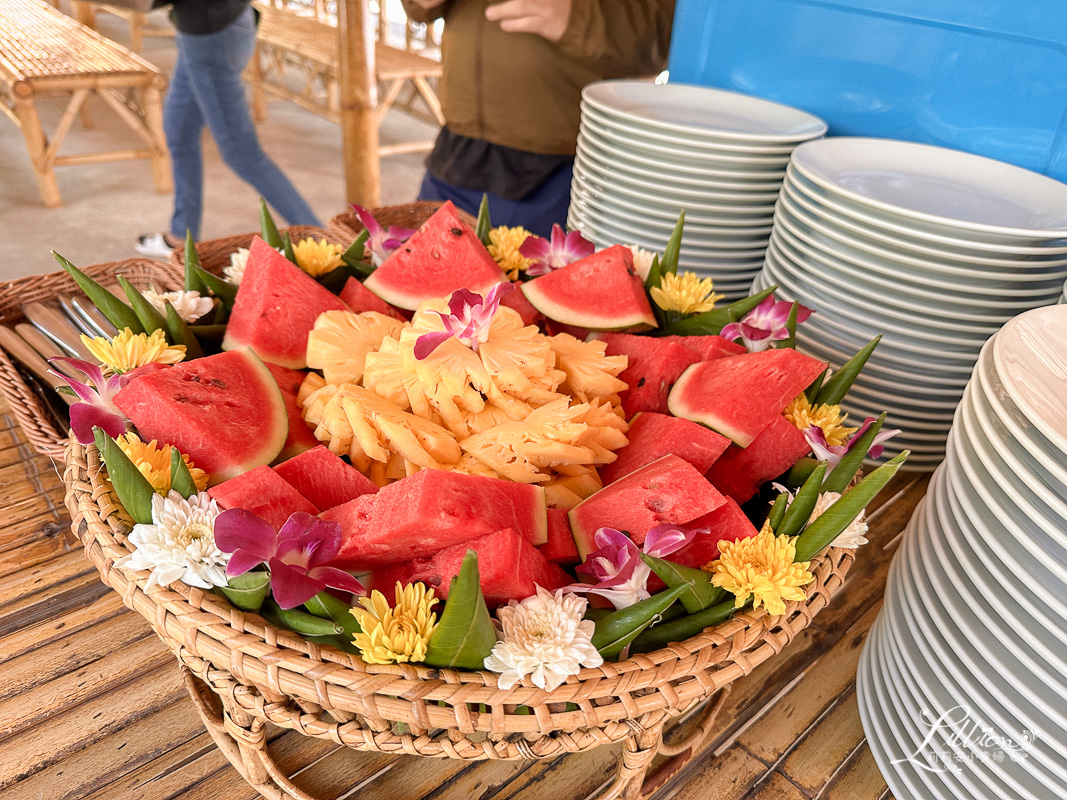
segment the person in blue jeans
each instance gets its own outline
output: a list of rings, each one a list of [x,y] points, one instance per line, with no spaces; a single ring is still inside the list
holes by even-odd
[[[256,134],[241,76],[254,51],[256,18],[248,0],[175,0],[155,4],[172,6],[171,17],[177,29],[176,39],[178,54],[164,106],[164,128],[174,175],[174,211],[168,232],[141,236],[134,248],[142,254],[163,257],[183,241],[187,230],[199,239],[203,204],[203,161],[201,139],[204,126],[208,127],[227,166],[254,188],[290,224],[321,225],[318,218],[288,178],[264,152]]]

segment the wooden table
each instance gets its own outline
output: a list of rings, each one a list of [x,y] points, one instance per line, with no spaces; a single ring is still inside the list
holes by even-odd
[[[123,607],[120,597],[102,585],[70,535],[61,482],[51,462],[33,453],[6,406],[0,404],[0,703],[0,787],[4,800],[254,800],[257,796],[215,748],[183,690],[174,659],[141,618]],[[888,565],[900,533],[926,489],[926,478],[899,474],[872,513],[871,538],[832,605],[782,653],[733,685],[725,710],[700,755],[687,768],[655,793],[658,800],[888,800],[889,793],[866,745],[857,710],[854,675],[863,640],[880,607]],[[612,747],[541,762],[466,762],[357,753],[325,741],[275,729],[274,749],[297,784],[319,798],[467,800],[579,800],[598,790],[614,772],[618,748]]]

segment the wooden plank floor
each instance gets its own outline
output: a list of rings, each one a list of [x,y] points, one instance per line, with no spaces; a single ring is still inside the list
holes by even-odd
[[[216,750],[181,687],[175,661],[141,618],[123,607],[120,598],[100,583],[69,532],[60,475],[49,460],[33,453],[6,406],[0,404],[0,792],[5,800],[255,800],[258,796]],[[862,549],[842,594],[784,652],[734,684],[725,709],[700,756],[657,793],[657,800],[887,800],[890,795],[865,743],[855,696],[855,671],[862,644],[880,606],[888,565],[900,533],[926,488],[925,478],[900,474],[872,514],[871,543]],[[499,800],[580,800],[597,791],[613,775],[618,746],[536,763],[474,763],[356,753],[329,742],[275,729],[271,735],[278,762],[303,789],[325,800],[411,800],[415,798]]]

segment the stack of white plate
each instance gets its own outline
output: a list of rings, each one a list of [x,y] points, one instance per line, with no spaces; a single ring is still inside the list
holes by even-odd
[[[1067,307],[1053,306],[1028,312],[1008,323],[984,348],[956,413],[945,461],[932,478],[928,494],[916,510],[892,564],[883,608],[862,654],[858,682],[861,717],[873,754],[894,795],[914,800],[1023,798],[1037,800],[1067,797]]]
[[[582,118],[572,185],[569,224],[599,246],[634,244],[661,253],[682,209],[687,213],[680,262],[681,267],[715,279],[715,289],[733,300],[744,295],[763,262],[776,199],[791,152],[801,142],[822,136],[828,128],[822,120],[799,110],[742,94],[697,86],[616,80],[593,83],[583,90]]]
[[[942,459],[952,415],[983,343],[1005,322],[1025,310],[1055,303],[1067,276],[1067,184],[991,159],[933,146],[889,140],[841,137],[809,142],[795,149],[778,203],[765,266],[753,285],[754,291],[778,284],[783,299],[796,300],[817,312],[798,331],[798,347],[838,367],[878,332],[885,336],[843,405],[855,420],[888,411],[888,426],[903,430],[886,448],[889,455],[909,448],[911,468],[933,469]]]

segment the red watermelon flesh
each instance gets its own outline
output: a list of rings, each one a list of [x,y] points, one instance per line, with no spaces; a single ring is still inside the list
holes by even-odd
[[[282,462],[319,445],[312,428],[303,420],[300,406],[297,400],[299,389],[307,373],[303,371],[290,369],[273,364],[265,364],[281,391],[287,412],[289,429],[286,441],[275,462]]]
[[[732,541],[757,535],[756,529],[735,500],[728,497],[724,505],[712,512],[686,524],[687,529],[709,528],[709,533],[698,533],[692,541],[683,548],[665,558],[669,561],[686,566],[698,568],[719,557],[719,543],[723,541]]]
[[[374,570],[369,587],[381,591],[390,599],[396,583],[406,584],[419,581],[434,589],[437,596],[445,600],[450,590],[452,579],[458,575],[465,556],[469,549],[477,552],[480,583],[487,605],[494,607],[504,604],[513,599],[522,599],[535,593],[537,584],[553,589],[569,584],[572,580],[560,568],[546,561],[543,555],[521,535],[512,529],[496,531],[443,549],[432,556],[420,558]]]
[[[606,527],[628,532],[636,544],[642,545],[650,529],[661,524],[681,525],[713,511],[725,502],[725,498],[698,471],[678,456],[666,455],[605,487],[570,510],[569,515],[573,536],[583,560],[596,549],[594,535],[599,528]]]
[[[401,320],[408,320],[400,310],[390,305],[369,290],[357,278],[349,277],[338,296],[352,311],[358,313],[373,311]]]
[[[698,472],[705,473],[730,444],[730,440],[696,423],[676,417],[652,412],[639,412],[631,421],[627,434],[628,444],[616,451],[617,460],[598,469],[605,486],[665,455],[673,453],[691,464]]]
[[[641,279],[634,270],[632,251],[621,245],[615,245],[522,284],[522,289],[530,303],[547,318],[569,325],[601,330],[622,330],[637,327],[656,327],[656,321]]]
[[[548,508],[548,541],[544,544],[537,547],[549,562],[565,565],[574,565],[580,563],[581,559],[572,534],[568,516],[568,511],[564,509]]]
[[[319,445],[276,466],[274,471],[317,507],[317,511],[324,511],[352,500],[364,494],[375,494],[378,490],[378,486],[352,466],[323,446]]]
[[[394,553],[393,561],[405,560],[505,528],[512,528],[525,536],[533,545],[547,542],[547,507],[543,488],[499,479],[438,470],[427,469],[383,487],[378,494],[369,542],[388,546]]]
[[[273,461],[284,446],[290,427],[282,394],[266,366],[250,349],[212,355],[141,375],[116,394],[113,401],[133,423],[142,439],[148,442],[152,439],[175,446],[210,476],[208,481],[213,485]]]
[[[753,497],[765,482],[781,475],[788,470],[802,457],[810,452],[811,448],[802,432],[782,416],[777,416],[769,426],[759,433],[746,449],[732,444],[706,474],[707,479],[722,493],[731,497],[739,503],[743,503]]]
[[[455,290],[462,288],[484,295],[495,285],[506,280],[505,274],[468,225],[460,219],[454,206],[449,200],[398,249],[377,268],[364,283],[365,288],[387,302],[402,309],[414,310],[426,300],[449,297]]]
[[[237,476],[209,489],[208,494],[224,509],[243,509],[254,513],[266,521],[278,531],[293,512],[304,512],[314,515],[318,513],[317,509],[291,485],[274,472],[269,466],[264,465]]]
[[[223,351],[249,347],[265,361],[293,369],[307,368],[306,353],[308,336],[318,316],[327,310],[350,310],[340,299],[256,236],[251,247],[246,267],[227,326],[222,345]]]
[[[378,543],[373,544],[368,541],[372,527],[372,521],[377,495],[373,493],[368,493],[323,512],[319,516],[325,520],[336,521],[341,525],[342,539],[340,550],[330,564],[342,569],[356,571],[366,571],[385,564],[390,564],[396,561],[393,550],[386,545]]]
[[[676,382],[668,397],[668,408],[672,414],[703,424],[729,438],[741,447],[746,447],[826,368],[827,364],[789,348],[768,350],[698,363],[687,369]]]
[[[660,337],[660,341],[678,344],[690,350],[699,356],[701,361],[707,361],[730,356],[743,354],[748,351],[743,346],[717,335],[705,335],[703,336],[670,336]]]
[[[519,314],[524,325],[536,325],[544,318],[525,296],[521,290],[522,282],[514,281],[515,290],[507,293],[500,299],[500,304],[513,309]]]
[[[620,394],[623,410],[628,419],[638,412],[649,411],[668,414],[668,395],[672,385],[686,369],[699,360],[699,356],[689,349],[679,344],[652,337],[607,332],[599,337],[606,345],[606,356],[627,355],[629,365],[618,377],[630,386]]]

